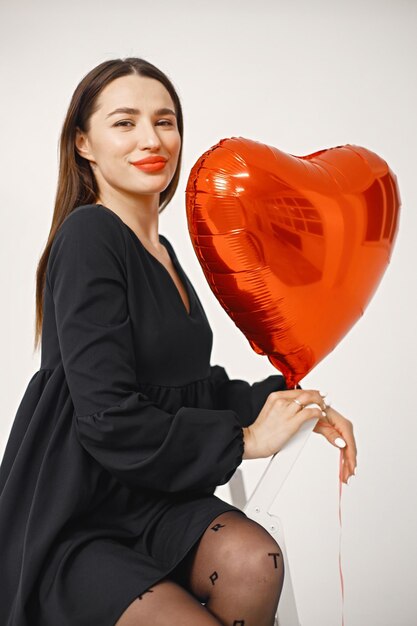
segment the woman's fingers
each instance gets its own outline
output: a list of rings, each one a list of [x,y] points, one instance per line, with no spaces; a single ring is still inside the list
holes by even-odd
[[[288,439],[288,431],[293,434],[299,429],[304,422],[310,419],[318,419],[313,431],[322,435],[334,446],[342,450],[342,467],[341,478],[343,482],[347,483],[349,477],[354,475],[357,462],[357,450],[352,423],[331,407],[327,395],[317,390],[295,389],[271,392],[263,408],[275,415],[282,415],[282,442],[275,446],[272,453],[280,449]],[[264,419],[263,414],[257,417],[260,419],[258,427],[262,427]]]
[[[317,404],[313,403],[308,406],[304,407],[300,410],[295,412],[291,417],[292,421],[296,424],[297,430],[299,429],[304,422],[311,419],[315,419],[319,420],[323,418],[323,412],[322,408]]]
[[[295,404],[292,408],[296,412],[311,404],[317,404],[325,411],[325,406],[324,396],[317,390],[308,390],[294,389],[282,391],[272,392],[272,396],[276,395],[276,399],[286,399],[291,407],[291,403]]]
[[[346,442],[346,446],[342,447],[343,452],[342,455],[343,465],[342,478],[343,482],[347,483],[348,478],[354,474],[357,463],[357,450],[352,423],[331,407],[326,408],[326,417],[319,421],[314,428],[314,432],[321,434],[333,445],[337,445],[337,439],[339,438]]]
[[[313,431],[321,434],[334,446],[343,451],[342,454],[343,468],[341,477],[343,482],[347,483],[349,477],[354,475],[357,463],[357,449],[353,429],[353,424],[330,406],[330,402],[326,395],[316,390],[305,390],[295,389],[293,390],[287,390],[279,393],[288,400],[289,408],[293,417],[301,422],[312,417],[319,418]],[[320,413],[313,407],[321,407]]]
[[[333,445],[338,448],[345,448],[347,444],[345,440],[341,435],[330,423],[323,420],[320,420],[315,427],[314,432],[321,434]]]
[[[352,474],[353,473],[357,463],[357,448],[353,430],[353,425],[349,420],[345,418],[337,411],[330,406],[327,410],[327,419],[340,434],[346,442],[346,447],[344,450],[344,459]]]

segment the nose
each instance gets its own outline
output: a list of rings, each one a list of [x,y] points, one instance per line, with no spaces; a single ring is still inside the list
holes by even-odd
[[[157,150],[161,147],[161,141],[157,132],[156,131],[152,121],[148,120],[148,121],[143,120],[141,124],[138,124],[137,129],[138,136],[137,143],[140,150],[144,150],[148,149]]]

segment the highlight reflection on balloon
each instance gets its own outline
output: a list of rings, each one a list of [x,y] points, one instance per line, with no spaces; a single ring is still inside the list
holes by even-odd
[[[191,169],[186,190],[187,221],[193,246],[209,285],[222,306],[258,353],[267,355],[272,364],[285,375],[288,387],[295,385],[332,350],[362,314],[375,291],[389,262],[397,232],[400,200],[396,177],[384,160],[370,150],[349,144],[319,151],[306,156],[297,157],[252,140],[234,137],[222,140],[203,154]]]

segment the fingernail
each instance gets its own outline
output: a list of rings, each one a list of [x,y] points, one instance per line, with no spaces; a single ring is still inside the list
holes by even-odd
[[[343,448],[346,447],[346,443],[342,438],[338,437],[339,438],[336,438],[334,442],[339,448]]]
[[[346,481],[346,484],[349,485],[349,482],[351,477],[348,477]]]
[[[326,412],[322,410],[322,416],[325,417],[327,416]]]
[[[323,397],[327,396],[327,392],[325,392],[319,391],[320,396]]]

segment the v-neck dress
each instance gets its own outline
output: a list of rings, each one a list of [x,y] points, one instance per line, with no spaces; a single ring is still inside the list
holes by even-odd
[[[228,510],[240,510],[213,494],[217,486],[227,483],[241,462],[244,448],[242,427],[253,423],[270,392],[285,388],[284,378],[276,373],[252,384],[238,379],[231,380],[222,366],[210,364],[213,334],[199,298],[166,236],[160,235],[188,295],[190,312],[185,306],[175,282],[166,267],[144,247],[137,235],[114,211],[99,204],[78,205],[58,228],[48,258],[44,296],[40,369],[31,378],[16,413],[0,468],[0,626],[113,626],[131,602],[158,581],[172,574],[215,517]]]

